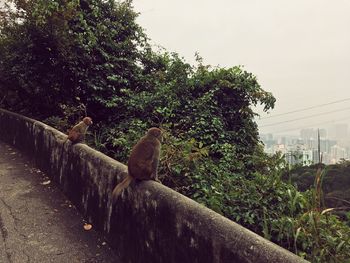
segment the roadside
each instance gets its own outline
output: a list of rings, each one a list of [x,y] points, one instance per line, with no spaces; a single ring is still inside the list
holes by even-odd
[[[35,263],[56,262],[69,263],[120,262],[113,251],[106,243],[102,236],[94,230],[84,230],[85,221],[75,208],[65,197],[56,185],[41,171],[33,167],[28,158],[12,147],[0,141],[0,263],[17,263],[28,262]]]

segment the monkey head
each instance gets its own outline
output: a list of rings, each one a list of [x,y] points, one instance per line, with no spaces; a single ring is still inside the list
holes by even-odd
[[[91,126],[89,125],[93,124],[92,119],[89,117],[85,117],[84,116],[83,121],[87,126]]]
[[[161,143],[162,139],[162,132],[159,128],[153,127],[149,129],[147,133],[148,136],[151,136],[157,138]]]

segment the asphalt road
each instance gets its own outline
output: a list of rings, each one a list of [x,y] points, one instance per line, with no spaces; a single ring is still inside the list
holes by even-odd
[[[114,252],[108,245],[100,234],[93,230],[84,230],[85,221],[75,208],[65,197],[59,189],[48,177],[39,170],[33,167],[28,158],[12,147],[0,141],[0,263],[34,263],[57,262],[67,263],[100,262],[111,262],[120,263]]]

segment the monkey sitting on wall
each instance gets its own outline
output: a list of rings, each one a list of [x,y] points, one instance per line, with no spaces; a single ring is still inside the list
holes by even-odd
[[[91,118],[89,117],[84,117],[82,121],[81,121],[68,131],[68,136],[66,140],[69,140],[73,143],[78,143],[83,142],[85,141],[85,137],[88,127],[93,123]]]
[[[149,129],[146,135],[142,137],[132,149],[131,153],[128,160],[128,174],[126,178],[114,188],[112,195],[113,197],[114,202],[124,189],[127,188],[134,179],[143,180],[154,180],[159,182],[157,170],[159,161],[160,154],[160,150],[162,138],[162,133],[160,129],[154,127]]]

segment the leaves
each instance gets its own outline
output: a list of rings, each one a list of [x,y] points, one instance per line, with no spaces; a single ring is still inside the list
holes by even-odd
[[[329,210],[320,210],[320,187],[314,191],[298,192],[296,188],[282,180],[285,163],[282,155],[266,156],[259,138],[254,109],[260,103],[266,112],[274,108],[275,98],[260,87],[255,76],[239,66],[228,68],[213,67],[204,64],[203,59],[196,53],[196,65],[187,64],[178,54],[152,49],[142,29],[136,22],[137,13],[132,9],[132,1],[119,2],[110,0],[27,0],[12,0],[17,8],[7,11],[0,21],[0,100],[1,106],[38,118],[64,131],[84,115],[92,116],[94,123],[90,130],[92,135],[87,138],[89,144],[120,161],[127,162],[131,148],[150,126],[162,127],[164,134],[159,171],[159,176],[163,183],[290,250],[314,261],[339,262],[349,256],[349,228],[338,220]],[[314,183],[313,170],[308,170],[300,176],[296,176],[292,170],[283,177],[299,178],[305,190]],[[325,175],[323,186],[332,188],[333,184]],[[341,169],[346,169],[348,164],[344,161]],[[93,226],[85,224],[84,229],[89,230]]]

